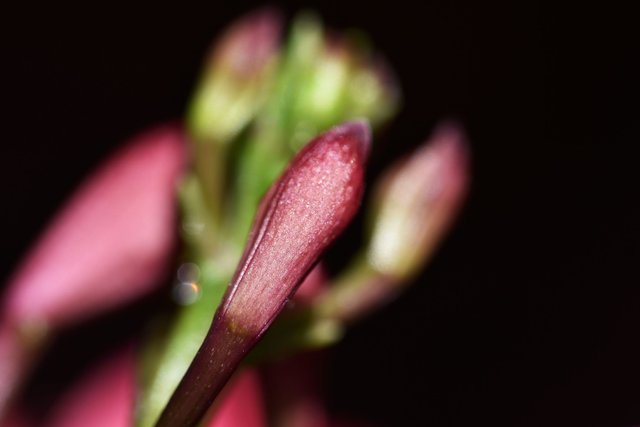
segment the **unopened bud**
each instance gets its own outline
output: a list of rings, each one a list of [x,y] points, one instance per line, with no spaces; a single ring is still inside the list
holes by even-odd
[[[287,98],[291,117],[289,121],[295,127],[291,130],[290,145],[295,150],[320,130],[325,129],[339,122],[357,117],[366,117],[374,128],[380,125],[394,114],[399,104],[399,86],[382,59],[374,57],[363,45],[349,37],[341,35],[325,34],[320,21],[312,15],[303,15],[294,22],[291,38],[291,47],[286,58],[285,71],[287,78],[287,84],[296,86],[296,91]]]
[[[3,313],[8,322],[21,327],[41,325],[45,328],[59,328],[132,299],[152,289],[166,272],[166,265],[174,248],[175,194],[176,183],[182,171],[186,152],[182,132],[174,127],[166,126],[150,132],[135,140],[110,159],[78,189],[33,247],[8,284]]]
[[[252,14],[232,26],[215,46],[209,59],[189,112],[189,126],[192,136],[199,141],[214,141],[218,143],[226,143],[247,125],[261,106],[272,79],[273,70],[278,53],[281,25],[279,16],[271,10],[264,10]]]
[[[198,422],[244,356],[259,340],[325,250],[345,228],[357,211],[363,190],[364,170],[370,142],[370,131],[366,122],[356,121],[337,126],[309,143],[293,160],[288,168],[268,192],[261,204],[242,258],[206,338],[197,355],[161,417],[157,426],[191,426]]]
[[[467,189],[467,151],[462,131],[454,125],[444,125],[438,128],[430,141],[407,159],[392,168],[383,178],[375,192],[373,226],[370,244],[368,248],[368,260],[375,269],[398,280],[406,280],[419,271],[452,221]]]

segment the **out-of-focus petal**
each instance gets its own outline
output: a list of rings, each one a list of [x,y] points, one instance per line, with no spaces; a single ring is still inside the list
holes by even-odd
[[[2,425],[5,427],[29,427],[33,425],[33,424],[24,412],[19,412],[21,411],[17,410],[8,415],[8,417],[4,420]]]
[[[174,126],[164,126],[143,135],[127,145],[110,159],[79,188],[45,231],[9,282],[5,303],[5,319],[11,322],[41,323],[50,327],[58,327],[132,299],[150,290],[167,269],[169,258],[175,243],[175,186],[185,161],[185,150],[181,131]]]
[[[133,416],[135,392],[135,357],[133,351],[128,349],[105,361],[94,370],[74,384],[53,410],[46,426],[53,427],[129,427],[133,425]],[[237,375],[225,390],[210,422],[206,427],[266,427],[264,407],[259,379],[257,373],[251,370],[244,370]]]
[[[315,297],[319,295],[327,284],[328,277],[322,263],[318,263],[307,276],[296,291],[294,295],[293,300],[295,303],[310,304]]]
[[[270,425],[281,427],[331,427],[326,406],[324,402],[324,389],[323,385],[325,360],[322,353],[315,353],[302,353],[267,364],[262,370],[265,386],[265,395],[268,405]]]
[[[0,325],[0,422],[9,422],[4,417],[9,405],[11,404],[10,400],[15,391],[15,387],[30,361],[25,346],[20,343],[17,333],[7,322]]]
[[[132,425],[133,405],[135,394],[135,362],[132,350],[127,350],[108,360],[72,387],[62,398],[60,402],[54,409],[49,419],[48,427],[128,427]]]
[[[226,387],[220,400],[220,406],[216,408],[213,416],[207,427],[267,427],[263,398],[258,373],[254,370],[246,369],[238,373]]]

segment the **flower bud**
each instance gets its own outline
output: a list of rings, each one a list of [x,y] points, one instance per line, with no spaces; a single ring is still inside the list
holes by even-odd
[[[263,10],[247,16],[228,29],[214,48],[205,67],[202,79],[190,108],[189,117],[189,130],[195,139],[201,141],[211,141],[224,144],[229,142],[252,118],[260,107],[271,82],[273,70],[278,53],[281,23],[279,16],[271,10]]]
[[[282,100],[287,103],[279,108],[289,113],[284,122],[290,127],[288,137],[290,147],[296,150],[317,132],[345,120],[349,120],[355,117],[367,117],[374,129],[390,118],[397,110],[400,99],[399,85],[382,59],[371,54],[362,43],[347,35],[327,34],[323,29],[320,21],[312,15],[302,14],[294,23],[283,70],[285,89],[288,96]]]
[[[357,121],[338,126],[313,140],[295,157],[288,168],[268,192],[260,206],[242,258],[201,348],[158,422],[158,426],[191,426],[198,422],[244,356],[258,341],[327,247],[344,229],[358,209],[363,189],[364,169],[370,142],[370,130],[365,122]]]
[[[395,166],[384,176],[375,192],[373,226],[368,252],[368,261],[378,271],[399,280],[408,280],[421,268],[452,221],[467,190],[467,151],[461,129],[454,125],[448,124],[438,127],[429,143],[422,147],[407,159]]]
[[[33,247],[8,283],[0,321],[0,419],[8,400],[12,397],[50,330],[63,327],[133,299],[152,290],[165,273],[175,246],[175,186],[183,167],[186,152],[182,132],[175,127],[165,126],[145,134],[126,146],[110,159],[77,190]]]
[[[176,182],[182,170],[185,154],[182,133],[173,127],[162,127],[141,136],[110,159],[79,188],[38,241],[9,282],[3,312],[6,322],[21,326],[60,327],[127,301],[150,290],[164,274],[174,247],[175,199]]]
[[[353,322],[396,296],[403,286],[427,263],[432,252],[452,222],[467,190],[468,170],[467,150],[462,132],[457,126],[450,124],[439,126],[430,141],[407,158],[395,165],[384,175],[374,191],[371,222],[372,230],[369,243],[364,254],[356,257],[346,270],[319,296],[315,304],[315,311],[320,318],[333,319],[344,322]]]

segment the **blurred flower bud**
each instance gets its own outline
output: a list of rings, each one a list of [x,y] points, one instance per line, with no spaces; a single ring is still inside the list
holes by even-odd
[[[296,150],[315,134],[342,121],[365,116],[375,128],[391,117],[397,109],[399,102],[399,89],[396,81],[382,59],[373,57],[365,46],[348,37],[324,34],[320,21],[311,14],[303,14],[294,22],[285,64],[283,68],[284,84],[290,85],[288,89],[291,93],[282,100],[289,105],[281,107],[288,112],[287,122],[292,128],[290,132],[290,147]]]
[[[80,187],[46,230],[9,282],[3,312],[5,321],[23,327],[30,326],[59,327],[128,301],[150,290],[166,272],[175,242],[175,187],[184,163],[185,153],[182,134],[177,128],[165,126],[145,134],[126,146],[108,161]]]
[[[128,301],[152,290],[166,272],[175,244],[175,186],[183,166],[185,155],[182,133],[174,127],[165,126],[145,134],[126,146],[110,159],[80,187],[45,231],[8,283],[0,321],[0,415],[38,351],[49,330],[57,329]]]
[[[262,10],[249,15],[229,28],[212,50],[188,114],[190,134],[198,141],[211,141],[224,144],[229,142],[253,117],[262,104],[267,90],[270,86],[279,48],[280,28],[280,17],[273,10]]]
[[[408,280],[420,270],[453,219],[467,190],[468,168],[467,150],[462,130],[453,124],[439,126],[429,143],[391,169],[382,179],[375,191],[372,223],[373,227],[368,252],[368,261],[378,271],[398,280]]]
[[[198,422],[244,356],[258,341],[327,247],[344,229],[358,209],[363,188],[364,170],[370,142],[369,126],[362,121],[347,123],[334,128],[310,142],[292,161],[288,168],[265,196],[259,209],[242,258],[202,346],[158,422],[158,426],[191,426]]]
[[[346,323],[355,321],[396,296],[403,285],[422,269],[454,219],[467,190],[468,170],[467,149],[461,129],[453,124],[439,126],[427,144],[389,170],[375,188],[373,204],[370,208],[371,235],[365,254],[356,257],[353,261],[316,300],[314,310],[319,319],[332,319]]]

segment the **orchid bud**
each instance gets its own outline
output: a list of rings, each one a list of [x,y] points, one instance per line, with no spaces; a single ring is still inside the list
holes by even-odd
[[[375,269],[398,280],[408,280],[419,271],[451,223],[467,190],[467,152],[462,130],[454,125],[448,124],[438,127],[429,143],[392,169],[383,177],[380,184],[375,192],[373,226],[368,252],[368,260]]]
[[[365,122],[357,121],[338,126],[313,140],[295,157],[287,169],[263,199],[241,260],[205,340],[186,374],[160,418],[157,426],[191,426],[198,422],[244,356],[259,340],[325,250],[347,225],[358,209],[363,188],[364,170],[370,142],[369,128]]]
[[[197,90],[188,115],[190,134],[198,140],[226,144],[247,125],[261,106],[271,81],[278,53],[280,32],[280,17],[271,10],[263,10],[252,14],[239,21],[228,30],[214,47],[205,67],[201,82]]]

